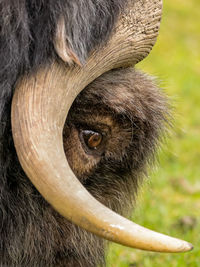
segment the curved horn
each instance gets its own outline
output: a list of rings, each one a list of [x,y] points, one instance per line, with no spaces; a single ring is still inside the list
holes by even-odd
[[[73,222],[89,231],[106,239],[120,243],[127,246],[153,251],[174,252],[186,251],[193,248],[189,243],[154,232],[135,224],[115,213],[101,204],[89,194],[87,190],[82,186],[71,170],[66,159],[63,147],[62,132],[68,111],[73,101],[79,92],[89,83],[104,72],[116,67],[133,65],[147,55],[155,41],[158,31],[161,14],[161,0],[139,0],[137,1],[131,1],[132,6],[122,17],[115,33],[108,44],[103,48],[92,54],[87,63],[84,67],[76,66],[66,67],[64,63],[59,63],[55,62],[50,66],[43,67],[36,73],[24,77],[18,82],[13,99],[12,106],[12,126],[13,136],[18,157],[23,168],[29,178],[46,200],[62,215]]]

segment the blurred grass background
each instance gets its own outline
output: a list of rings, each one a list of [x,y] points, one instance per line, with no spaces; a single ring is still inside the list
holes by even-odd
[[[139,197],[136,210],[134,212],[132,217],[135,222],[155,230],[190,241],[195,247],[192,252],[179,254],[167,254],[147,252],[131,249],[115,244],[110,245],[109,251],[107,257],[107,267],[152,267],[156,266],[169,267],[183,267],[187,266],[196,267],[200,267],[200,156],[200,4],[199,0],[164,0],[163,16],[160,33],[156,44],[152,52],[144,61],[137,65],[137,68],[141,69],[150,74],[156,76],[161,80],[161,84],[172,101],[175,108],[173,112],[174,124],[174,128],[170,137],[159,154],[159,164],[151,173],[150,178],[141,191]]]

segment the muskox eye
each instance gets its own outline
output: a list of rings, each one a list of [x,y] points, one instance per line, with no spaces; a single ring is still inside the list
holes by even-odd
[[[91,130],[82,130],[82,136],[85,143],[89,149],[96,149],[101,145],[103,138],[102,134]]]

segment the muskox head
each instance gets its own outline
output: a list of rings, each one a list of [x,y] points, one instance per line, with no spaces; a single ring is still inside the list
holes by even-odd
[[[159,234],[135,224],[115,213],[101,204],[94,198],[88,192],[80,183],[69,166],[63,148],[63,129],[68,112],[76,96],[91,82],[104,73],[112,69],[132,66],[147,56],[155,42],[158,32],[161,16],[162,5],[161,0],[136,1],[130,0],[128,5],[121,15],[116,28],[107,44],[93,51],[85,64],[81,65],[79,57],[70,50],[65,38],[65,27],[61,17],[54,41],[55,49],[60,58],[53,62],[42,67],[33,73],[22,77],[18,81],[12,103],[12,129],[14,141],[19,160],[26,174],[41,194],[59,213],[72,222],[93,233],[106,239],[131,247],[154,251],[175,252],[190,250],[192,246],[186,242]]]

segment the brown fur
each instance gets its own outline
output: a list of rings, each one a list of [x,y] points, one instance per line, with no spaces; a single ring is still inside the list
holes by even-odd
[[[123,215],[129,214],[134,201],[138,186],[146,172],[146,167],[151,160],[167,118],[166,101],[162,93],[147,76],[133,69],[121,69],[111,71],[101,76],[86,88],[77,98],[71,108],[64,128],[63,137],[65,152],[72,169],[83,184],[96,198],[107,206]],[[56,266],[93,267],[98,264],[104,265],[104,253],[106,242],[90,233],[72,224],[58,214],[42,197],[33,186],[23,172],[15,156],[11,159],[14,163],[8,173],[9,179],[8,190],[1,191],[2,219],[0,226],[2,241],[0,241],[0,267],[32,267],[45,266],[52,267]],[[92,151],[87,150],[80,138],[80,129],[89,129],[97,131],[107,131],[107,137],[105,141],[103,154],[99,155]]]

